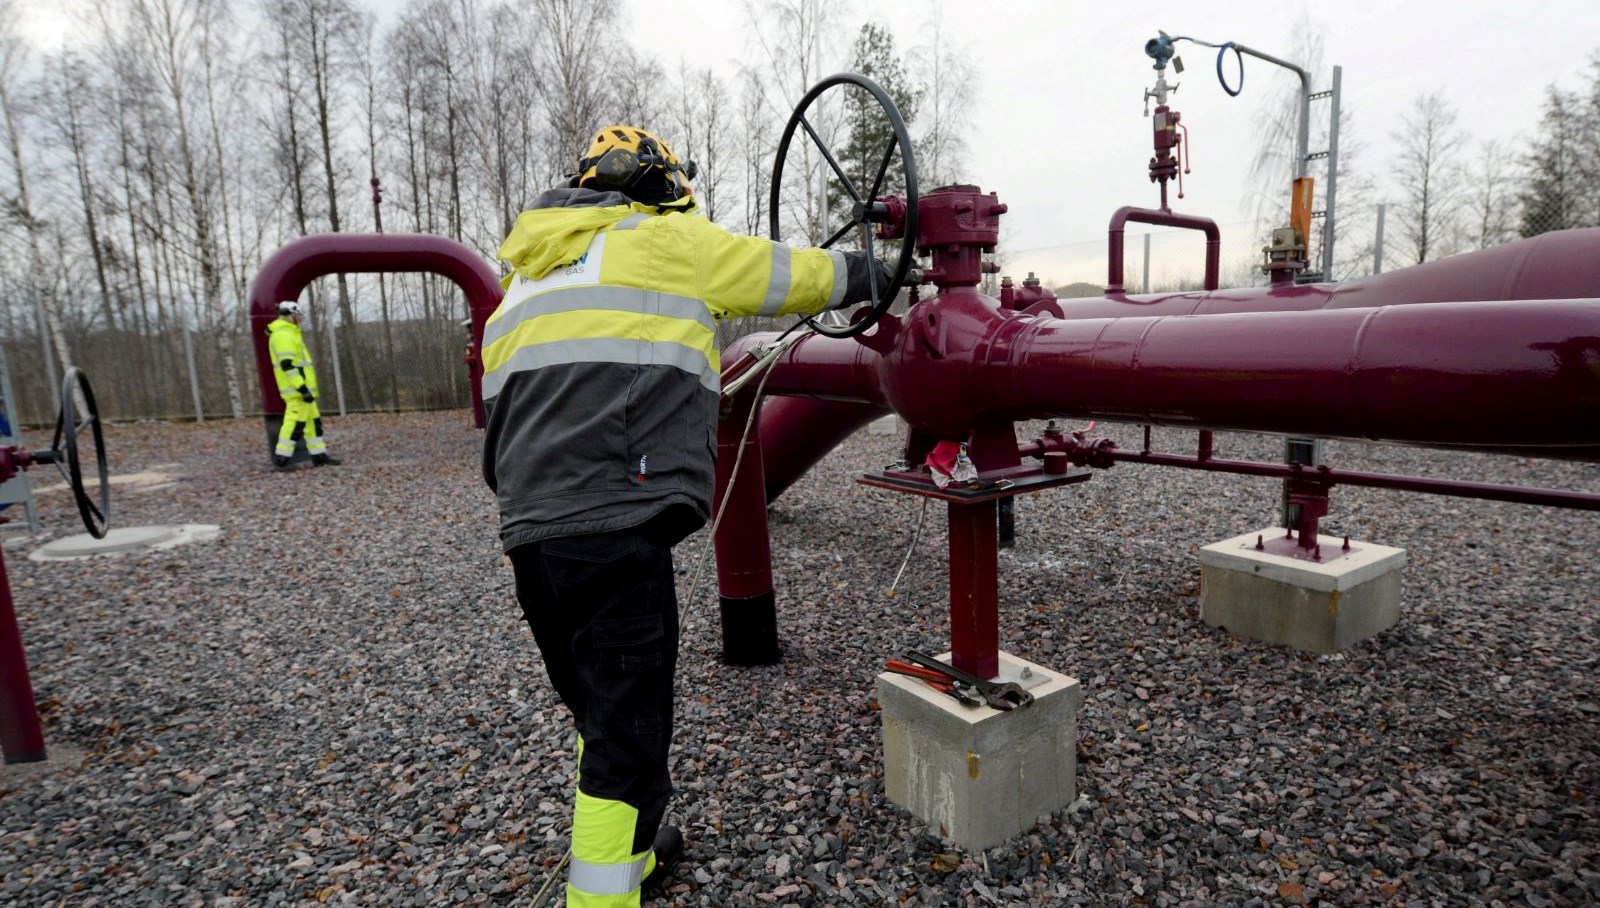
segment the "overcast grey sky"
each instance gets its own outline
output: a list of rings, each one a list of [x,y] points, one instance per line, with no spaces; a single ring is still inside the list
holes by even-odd
[[[840,4],[839,58],[825,66],[843,69],[855,28],[868,19],[890,24],[902,49],[927,40],[926,22],[941,15],[948,44],[964,46],[978,73],[969,137],[969,180],[997,193],[1009,204],[1004,241],[1014,251],[1103,238],[1110,212],[1124,203],[1154,207],[1158,198],[1145,170],[1152,149],[1141,96],[1155,76],[1142,45],[1160,29],[1219,42],[1232,40],[1284,57],[1294,52],[1296,24],[1309,20],[1320,32],[1326,64],[1313,87],[1326,88],[1327,66],[1343,65],[1344,104],[1354,112],[1353,138],[1364,146],[1360,162],[1377,180],[1380,196],[1392,189],[1382,178],[1396,146],[1389,136],[1416,95],[1443,89],[1459,111],[1461,127],[1474,139],[1525,140],[1537,122],[1545,89],[1552,81],[1573,89],[1600,43],[1600,0],[1456,0],[1447,4],[1424,0],[1247,3],[1198,0],[1162,3],[1132,0],[1097,3],[1024,0],[980,4],[955,0],[861,0]],[[1187,197],[1173,207],[1228,223],[1242,219],[1256,113],[1293,74],[1247,58],[1243,94],[1230,99],[1215,82],[1214,51],[1184,46],[1187,72],[1173,101],[1191,132],[1193,173],[1187,178]],[[753,55],[744,0],[625,0],[630,41],[673,71],[681,58],[729,72]],[[47,40],[67,27],[62,12],[81,0],[29,0],[29,28]],[[367,4],[389,19],[405,0],[371,0]]]
[[[1296,45],[1295,24],[1308,19],[1321,31],[1326,66],[1343,66],[1344,105],[1354,111],[1353,133],[1368,171],[1380,175],[1396,147],[1389,136],[1416,95],[1443,89],[1460,113],[1460,125],[1475,139],[1525,137],[1536,125],[1545,87],[1554,81],[1576,88],[1590,55],[1600,50],[1600,3],[1595,0],[1459,0],[1446,4],[1424,0],[1246,3],[1211,0],[1159,3],[1138,0],[1096,3],[1037,0],[981,4],[951,0],[872,0],[844,5],[848,33],[867,18],[890,23],[903,47],[925,40],[923,23],[933,15],[945,17],[947,42],[966,45],[979,74],[969,143],[970,179],[1009,203],[1007,245],[1018,250],[1103,237],[1110,213],[1123,203],[1155,207],[1158,198],[1145,169],[1151,153],[1148,120],[1143,118],[1143,92],[1155,79],[1142,45],[1160,29],[1220,43],[1229,39],[1287,58]],[[1213,51],[1183,45],[1186,73],[1172,102],[1191,132],[1193,172],[1186,179],[1187,195],[1175,208],[1228,222],[1240,219],[1254,143],[1253,116],[1279,85],[1294,83],[1293,73],[1247,58],[1243,93],[1230,99],[1216,83]],[[710,64],[732,63],[746,53],[744,5],[738,0],[657,0],[632,3],[635,43],[658,53],[670,66],[680,53]],[[1315,73],[1316,89],[1325,88],[1329,72]]]

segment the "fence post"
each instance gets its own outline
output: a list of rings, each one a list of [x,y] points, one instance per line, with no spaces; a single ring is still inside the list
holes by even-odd
[[[1382,274],[1384,249],[1384,229],[1386,209],[1386,205],[1381,203],[1377,205],[1374,251],[1373,274]]]
[[[1149,281],[1150,273],[1151,249],[1151,232],[1146,232],[1143,237],[1143,268],[1141,289],[1141,293],[1148,294],[1150,291],[1150,285]]]
[[[336,392],[339,408],[339,415],[343,418],[346,414],[345,399],[337,338],[337,325],[332,318],[327,321]]]
[[[188,371],[196,422],[199,423],[204,421],[202,398],[198,376],[192,334],[192,329],[185,326],[183,334]]]
[[[51,345],[50,326],[42,301],[36,293],[35,297],[36,315],[44,357],[44,362],[51,393],[52,407],[58,406],[61,398],[60,378]],[[52,414],[48,408],[45,415],[45,422],[49,421]]]

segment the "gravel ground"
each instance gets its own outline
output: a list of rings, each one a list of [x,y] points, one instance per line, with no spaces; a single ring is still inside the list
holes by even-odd
[[[897,459],[897,437],[859,433],[771,509],[784,662],[757,670],[722,667],[711,568],[697,592],[687,589],[705,533],[678,549],[686,622],[672,815],[691,843],[663,905],[1582,905],[1600,903],[1600,737],[1596,671],[1600,528],[1593,513],[1339,488],[1324,531],[1409,549],[1401,625],[1338,656],[1320,657],[1233,639],[1197,620],[1197,546],[1273,522],[1276,482],[1123,464],[1080,486],[1019,501],[1017,546],[1001,555],[1002,647],[1083,679],[1078,803],[996,849],[963,853],[886,800],[872,678],[885,656],[948,643],[943,514],[934,507],[897,596],[884,595],[910,541],[920,500],[854,485],[853,476]],[[519,613],[494,536],[493,503],[477,476],[478,435],[462,411],[331,420],[340,468],[272,474],[258,422],[112,425],[107,436],[115,473],[175,472],[175,487],[115,491],[116,524],[218,523],[219,540],[145,555],[37,564],[22,557],[37,543],[10,532],[6,560],[49,744],[84,755],[38,775],[0,774],[0,903],[25,906],[524,905],[565,850],[573,741]],[[1332,465],[1600,491],[1600,467],[1335,443]],[[1276,439],[1222,435],[1218,456],[1278,459]],[[78,532],[64,493],[38,498],[51,533]],[[1192,451],[1193,434],[1157,431],[1158,449]],[[1106,433],[1136,447],[1138,430],[1120,425]]]

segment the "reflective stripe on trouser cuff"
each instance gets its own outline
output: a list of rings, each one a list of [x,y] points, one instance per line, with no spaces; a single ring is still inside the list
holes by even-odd
[[[624,802],[591,796],[579,789],[576,794],[572,830],[572,858],[568,882],[568,908],[608,908],[637,905],[637,890],[653,863],[653,851],[635,855],[631,850],[638,819],[638,810]]]
[[[326,452],[326,445],[325,441],[321,436],[315,437],[306,437],[306,446],[308,453],[314,455],[321,454]]]
[[[275,456],[288,457],[293,456],[295,449],[295,444],[293,440],[284,441],[280,439],[274,449]]]
[[[568,904],[574,908],[588,908],[592,905],[611,905],[611,901],[590,901],[598,897],[607,899],[620,896],[633,896],[632,905],[637,905],[638,893],[647,871],[647,863],[652,853],[648,852],[635,860],[617,864],[592,864],[573,858],[570,865],[568,884]]]

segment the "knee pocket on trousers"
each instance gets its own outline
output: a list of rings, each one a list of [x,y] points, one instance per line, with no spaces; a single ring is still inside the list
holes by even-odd
[[[665,663],[664,644],[665,632],[662,619],[657,615],[630,619],[604,619],[595,621],[590,625],[594,648],[600,652],[601,657],[620,669],[629,672],[645,672],[663,667]]]

